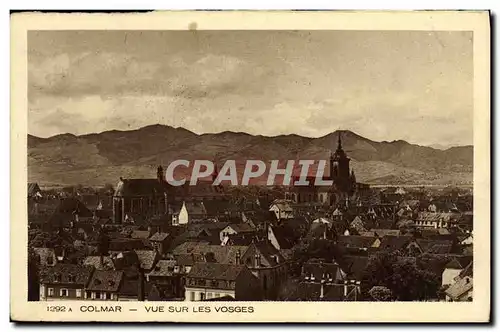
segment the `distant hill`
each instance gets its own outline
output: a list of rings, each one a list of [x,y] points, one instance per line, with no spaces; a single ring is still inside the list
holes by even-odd
[[[175,128],[163,125],[150,125],[137,130],[125,131],[112,131],[78,136],[67,134],[44,138],[28,135],[28,176],[30,182],[37,182],[43,186],[56,186],[80,184],[98,186],[108,183],[116,184],[120,176],[126,178],[155,177],[157,164],[166,165],[173,160],[180,159],[192,160],[199,159],[216,160],[219,166],[227,159],[237,160],[239,173],[247,159],[271,160],[312,159],[317,160],[328,159],[331,149],[336,149],[338,132],[334,132],[319,138],[309,138],[296,135],[283,135],[272,137],[256,136],[245,133],[229,132],[199,135],[182,128]],[[444,150],[411,144],[404,141],[378,142],[367,139],[350,131],[342,131],[343,147],[351,159],[358,181],[373,184],[472,184],[473,146],[454,147]]]

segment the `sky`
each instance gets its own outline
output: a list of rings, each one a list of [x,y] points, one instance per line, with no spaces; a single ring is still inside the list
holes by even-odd
[[[473,94],[472,32],[382,31],[194,31],[29,31],[28,36],[28,132],[34,136],[47,137],[63,133],[84,134],[116,129],[127,130],[158,123],[187,129],[199,134],[232,131],[271,136],[291,133],[311,137],[320,137],[338,129],[349,130],[375,141],[405,140],[414,144],[447,146],[472,144]]]

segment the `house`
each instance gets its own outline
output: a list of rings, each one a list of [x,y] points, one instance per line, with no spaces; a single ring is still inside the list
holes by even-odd
[[[277,216],[274,211],[264,210],[254,210],[252,211],[248,211],[242,212],[241,216],[243,222],[248,223],[252,227],[256,229],[264,229],[268,225],[276,225],[278,221]]]
[[[270,300],[276,300],[278,295],[278,291],[281,285],[286,281],[288,273],[288,263],[278,250],[268,241],[264,240],[250,244],[245,252],[237,252],[236,260],[236,264],[243,264],[259,279],[261,286],[263,299]]]
[[[62,198],[56,208],[53,212],[49,220],[50,224],[55,227],[62,227],[71,228],[76,223],[86,220],[92,220],[93,216],[92,212],[78,199],[73,197],[67,198]]]
[[[179,257],[179,255],[200,255],[206,258],[208,257],[208,261],[214,261],[218,263],[225,264],[237,264],[237,257],[239,251],[240,258],[247,250],[249,246],[241,246],[233,245],[229,246],[213,245],[207,243],[199,242],[186,242],[174,248],[173,253],[174,257]]]
[[[460,238],[460,244],[463,245],[472,245],[473,243],[473,236],[471,232],[470,234],[466,234],[466,235]]]
[[[151,250],[135,250],[135,254],[136,254],[140,265],[139,265],[142,270],[147,273],[147,272],[151,271],[159,259],[159,255],[157,251]]]
[[[147,301],[171,301],[176,300],[176,298],[170,287],[168,285],[158,284],[152,284],[147,295]]]
[[[343,235],[337,237],[336,241],[339,247],[347,249],[353,249],[361,251],[367,251],[371,248],[376,248],[380,246],[381,240],[376,237],[372,237],[356,235],[349,235],[347,236]]]
[[[443,212],[443,213],[431,211],[432,212],[420,212],[417,217],[415,221],[415,226],[422,227],[443,228],[447,228],[454,224],[456,224],[460,216],[459,214],[450,212]]]
[[[300,240],[300,234],[297,234],[294,229],[283,224],[278,226],[274,226],[268,225],[267,238],[271,243],[277,250],[287,250],[292,249],[295,244]]]
[[[117,294],[119,301],[144,301],[147,294],[145,287],[145,279],[143,271],[139,268],[135,267],[130,267],[123,270],[123,277]]]
[[[291,203],[290,201],[282,200],[276,200],[269,206],[269,211],[273,212],[278,220],[285,219],[289,219],[294,217],[294,211],[292,207],[291,208]]]
[[[29,200],[31,198],[38,199],[42,197],[42,192],[38,184],[36,183],[28,183],[27,194]]]
[[[400,232],[400,230],[392,229],[371,229],[370,232],[373,232],[377,237],[382,238],[388,235],[391,236],[397,236],[401,235]]]
[[[84,259],[83,264],[85,266],[91,266],[96,269],[99,270],[113,270],[115,267],[114,263],[112,258],[108,256],[98,255],[94,256],[88,256]]]
[[[223,220],[229,217],[233,217],[238,215],[234,210],[234,206],[227,200],[204,200],[202,204],[205,210],[206,218],[214,221]]]
[[[42,266],[52,266],[56,265],[57,261],[57,257],[54,249],[52,248],[33,248],[34,252],[38,256],[39,260],[39,264]]]
[[[135,239],[146,240],[153,235],[151,230],[143,230],[135,229],[137,230],[133,230],[130,234],[130,238]]]
[[[383,237],[378,248],[382,251],[402,251],[406,250],[408,246],[412,241],[412,237],[410,236],[394,236],[388,235],[384,237]]]
[[[222,264],[216,263],[196,263],[186,277],[185,294],[185,301],[203,301],[207,299],[218,298],[224,296],[230,296],[239,301],[257,301],[261,299],[261,293],[260,282],[245,265]]]
[[[149,240],[151,244],[154,249],[155,250],[162,255],[163,255],[167,252],[169,244],[170,238],[168,233],[157,232],[149,238]]]
[[[454,280],[454,281],[445,291],[447,301],[458,302],[469,301],[473,301],[473,262],[471,261]]]
[[[71,264],[56,264],[58,265],[42,268],[40,272],[40,301],[59,300],[72,300],[83,299],[83,292],[94,270],[91,266],[82,266]]]
[[[301,278],[306,282],[319,283],[323,282],[330,283],[341,283],[345,280],[346,274],[339,266],[336,262],[328,262],[323,259],[311,258],[302,266]]]
[[[124,273],[123,271],[107,270],[96,270],[93,274],[85,290],[85,300],[119,300],[119,293],[120,287],[123,281]]]
[[[470,264],[472,260],[472,256],[464,256],[460,257],[456,257],[451,260],[448,264],[446,264],[445,268],[442,274],[442,286],[449,286],[454,283],[454,281],[466,267]]]
[[[255,234],[256,230],[248,224],[246,223],[240,223],[238,224],[230,224],[220,231],[220,239],[221,243],[223,242],[225,238],[227,238],[231,235],[237,234],[242,235],[244,234],[248,236]]]

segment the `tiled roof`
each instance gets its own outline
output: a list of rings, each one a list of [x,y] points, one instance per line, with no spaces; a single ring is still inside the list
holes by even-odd
[[[236,255],[239,249],[241,256],[245,253],[249,246],[228,246],[212,245],[202,242],[186,242],[174,248],[173,253],[174,255],[185,254],[201,254],[205,255],[209,253],[213,253],[213,255],[218,263],[225,264],[236,264]]]
[[[246,223],[242,223],[238,224],[232,224],[227,226],[230,227],[234,230],[234,231],[238,233],[247,232],[255,232],[255,229],[248,224]]]
[[[346,236],[342,235],[337,237],[337,242],[340,246],[350,248],[367,248],[371,247],[377,238],[375,237],[362,236],[352,235]]]
[[[150,232],[146,230],[133,230],[130,235],[131,238],[134,239],[148,239],[150,235]]]
[[[304,273],[303,277],[308,280],[312,280],[316,282],[320,282],[322,280],[333,282],[333,281],[337,281],[337,277],[339,272],[339,268],[338,264],[325,262],[321,260],[315,259],[311,259],[305,263],[303,267],[303,271]]]
[[[151,236],[152,237],[148,240],[152,241],[156,241],[161,242],[168,238],[169,234],[168,233],[164,233],[158,232]]]
[[[424,253],[439,254],[443,254],[450,253],[452,248],[452,241],[450,240],[445,240],[423,239],[417,239],[416,241],[421,248]]]
[[[149,276],[157,276],[155,277],[162,276],[172,276],[174,271],[174,267],[177,263],[173,260],[159,260],[154,267],[151,272],[148,273]]]
[[[54,249],[50,248],[33,248],[34,252],[39,256],[41,265],[47,265],[48,263],[49,257],[52,257],[55,263],[56,258]]]
[[[168,190],[168,186],[157,179],[122,179],[118,184],[115,191],[114,196],[144,196],[163,195]]]
[[[377,236],[382,237],[389,235],[392,236],[399,236],[400,234],[400,230],[392,229],[371,229],[370,231],[375,233]]]
[[[210,216],[214,216],[222,214],[229,210],[230,206],[230,202],[226,200],[205,200],[204,199],[203,204],[205,211],[205,213]]]
[[[319,283],[301,282],[294,290],[290,296],[288,296],[287,301],[344,301],[344,285],[323,285],[323,297],[321,297],[321,284]]]
[[[91,266],[99,270],[105,270],[114,269],[114,265],[113,261],[110,257],[106,256],[102,257],[102,261],[103,263],[101,265],[101,256],[87,256],[84,260],[83,265],[87,266]]]
[[[150,250],[135,250],[135,254],[136,253],[140,263],[140,266],[142,269],[149,270],[152,268],[158,255],[156,251]]]
[[[412,238],[411,236],[391,236],[389,235],[382,238],[379,248],[381,250],[400,250],[405,248],[410,242]]]
[[[124,272],[120,271],[109,270],[109,271],[96,270],[93,274],[91,279],[87,287],[87,290],[94,291],[103,291],[116,292],[118,291],[123,278]]]
[[[446,294],[450,297],[455,300],[459,298],[469,291],[473,289],[473,278],[471,277],[465,277],[460,279],[455,283],[449,286],[445,291]]]
[[[466,268],[468,264],[472,261],[472,257],[470,256],[463,256],[459,257],[456,257],[449,262],[445,267],[449,269],[453,269],[462,270]]]
[[[243,270],[248,269],[243,265],[224,264],[214,263],[196,263],[189,272],[187,276],[191,278],[200,278],[218,280],[235,281],[240,274]]]
[[[349,278],[353,278],[359,281],[360,280],[362,279],[364,272],[369,261],[369,257],[363,256],[344,256],[343,259],[343,263],[345,264],[346,274],[347,272]]]
[[[40,272],[40,279],[42,283],[51,283],[49,284],[58,283],[65,284],[86,285],[94,269],[90,266],[82,266],[71,264],[58,264],[52,267],[43,268]]]

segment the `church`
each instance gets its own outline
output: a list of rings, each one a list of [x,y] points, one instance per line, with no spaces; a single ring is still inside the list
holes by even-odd
[[[170,185],[166,180],[163,166],[158,166],[156,178],[135,178],[128,179],[120,178],[113,196],[113,223],[124,223],[137,221],[141,219],[161,218],[165,218],[169,219],[172,211],[172,207],[180,205],[186,201],[225,200],[229,197],[222,185],[212,185],[217,175],[217,167],[209,179],[203,179],[199,180],[196,186],[190,186],[188,182],[181,186],[177,187]]]
[[[291,185],[285,195],[285,198],[296,203],[314,203],[322,205],[328,205],[332,206],[345,203],[352,199],[361,191],[368,189],[368,185],[359,183],[356,180],[354,170],[350,168],[350,160],[343,149],[341,135],[339,132],[337,147],[335,151],[330,154],[329,165],[330,174],[322,179],[334,181],[332,186],[315,186],[315,177],[312,176],[307,178],[309,182],[310,186],[294,186],[293,184],[299,177],[294,178]]]

